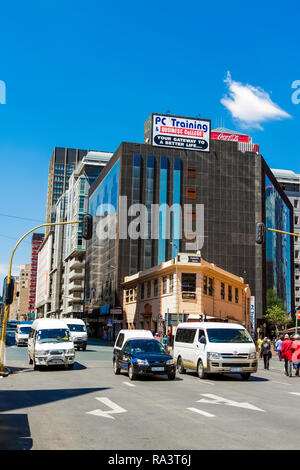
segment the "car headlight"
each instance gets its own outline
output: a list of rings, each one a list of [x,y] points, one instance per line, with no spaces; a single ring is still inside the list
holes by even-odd
[[[207,355],[208,358],[211,359],[221,359],[221,357],[220,353],[214,352],[208,352]]]
[[[149,366],[149,364],[147,360],[143,360],[139,359],[135,362],[139,365],[142,365]]]
[[[256,359],[257,357],[256,352],[251,352],[253,353],[249,353],[249,359]]]
[[[35,352],[35,356],[46,356],[50,353],[49,352],[48,350],[38,350],[36,351]]]
[[[65,350],[65,355],[74,355],[75,353],[75,352],[74,348],[70,349]]]
[[[175,363],[174,359],[170,359],[166,361],[166,365],[170,365],[175,364]]]

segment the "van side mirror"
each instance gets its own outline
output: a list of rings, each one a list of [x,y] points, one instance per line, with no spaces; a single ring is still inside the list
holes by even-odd
[[[201,344],[206,344],[206,340],[205,336],[201,336],[201,339],[200,337],[199,341]]]

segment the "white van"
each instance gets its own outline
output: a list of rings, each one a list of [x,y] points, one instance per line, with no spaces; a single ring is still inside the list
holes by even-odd
[[[153,339],[153,335],[150,330],[134,329],[130,330],[128,329],[124,329],[119,331],[119,333],[115,342],[114,348],[114,352],[116,350],[121,350],[123,346],[128,339],[134,339],[132,338],[140,339],[144,338],[149,339]]]
[[[68,327],[70,331],[74,344],[75,348],[84,350],[86,350],[88,336],[87,338],[87,331],[85,323],[81,319],[69,318],[64,319],[64,320]]]
[[[21,322],[17,325],[15,335],[15,340],[16,346],[24,345],[27,346],[28,342],[29,335],[32,323],[33,322]]]
[[[51,319],[38,319],[33,322],[30,332],[28,342],[28,356],[29,362],[36,370],[39,366],[64,365],[71,370],[74,365],[75,354],[74,345],[69,329],[63,320]]]
[[[190,322],[179,324],[176,333],[174,344],[174,358],[176,362],[179,373],[183,374],[189,369],[197,372],[200,379],[206,378],[207,374],[225,373],[236,374],[241,374],[242,380],[248,380],[251,374],[257,371],[258,364],[255,345],[251,337],[245,328],[241,325],[234,323],[208,322]]]

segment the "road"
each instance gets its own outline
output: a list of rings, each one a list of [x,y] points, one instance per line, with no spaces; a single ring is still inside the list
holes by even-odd
[[[270,371],[264,371],[260,360],[260,370],[246,383],[237,376],[222,376],[200,381],[195,374],[177,375],[176,381],[168,381],[165,377],[144,378],[130,382],[126,374],[115,376],[112,370],[112,348],[91,339],[86,352],[76,352],[76,362],[74,370],[55,369],[34,371],[27,361],[27,348],[12,346],[7,347],[7,364],[14,372],[8,377],[0,380],[0,449],[118,449],[122,450],[139,449],[151,450],[224,449],[300,449],[299,432],[300,408],[300,377],[287,378],[282,372],[283,364],[272,358]]]

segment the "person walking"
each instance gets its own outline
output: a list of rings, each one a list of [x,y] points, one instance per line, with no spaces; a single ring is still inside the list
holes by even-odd
[[[299,334],[295,334],[293,337],[292,350],[292,358],[293,366],[295,370],[295,376],[298,376],[299,378],[300,364],[300,336]]]
[[[282,361],[281,355],[281,351],[282,339],[281,337],[278,337],[276,342],[275,345],[275,349],[278,355],[279,361]]]
[[[269,362],[271,355],[272,357],[271,348],[271,341],[266,337],[265,337],[261,345],[261,354],[263,358],[264,362],[264,369],[270,370],[269,369]]]
[[[284,359],[285,363],[285,374],[290,377],[292,377],[292,345],[293,343],[288,334],[285,334],[284,339],[282,343],[281,350],[281,357]]]
[[[261,346],[263,342],[263,340],[260,336],[257,340],[257,349],[259,356],[260,358],[261,356]]]

